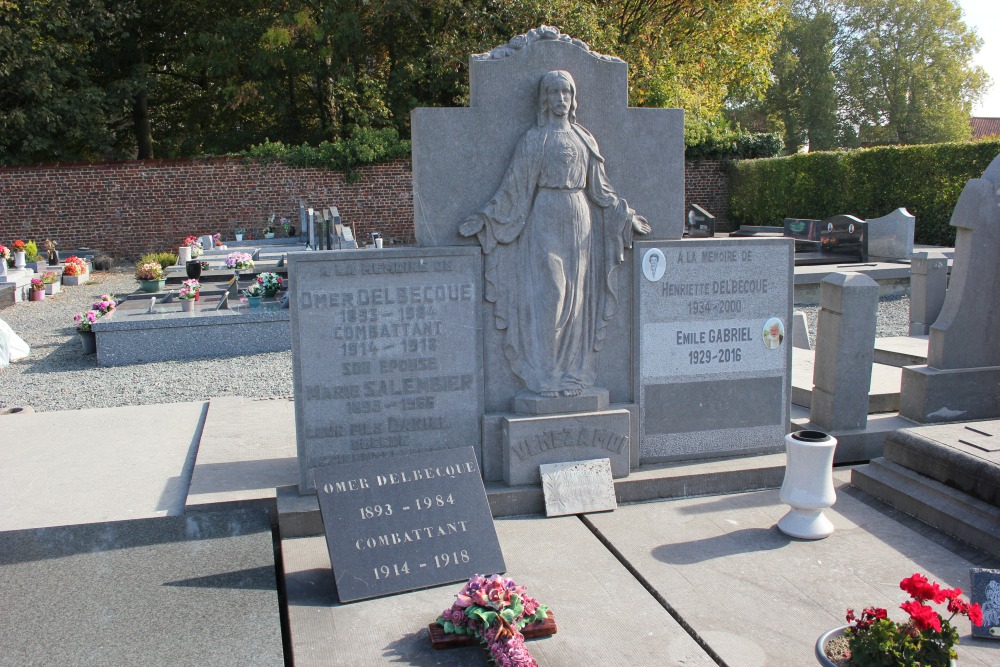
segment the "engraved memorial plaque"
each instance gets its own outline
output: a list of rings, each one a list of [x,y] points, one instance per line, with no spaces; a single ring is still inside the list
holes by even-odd
[[[970,587],[969,598],[970,602],[979,604],[983,614],[983,624],[979,626],[972,626],[972,635],[979,638],[1000,639],[1000,570],[993,569],[974,568],[970,569]]]
[[[546,507],[546,517],[615,510],[617,505],[610,460],[605,458],[592,460],[546,464],[540,465],[540,471]]]
[[[666,263],[659,280],[650,280],[650,271],[636,271],[638,302],[638,366],[635,374],[640,405],[640,461],[645,463],[781,450],[789,419],[791,344],[789,326],[792,313],[793,241],[789,239],[707,239],[641,243],[635,259],[640,262],[653,248],[660,250]]]
[[[410,248],[395,250],[348,250],[335,253],[304,253],[289,256],[289,271],[295,278],[290,289],[294,392],[301,493],[315,488],[310,472],[313,468],[400,455],[473,446],[480,459],[480,417],[483,412],[481,325],[481,257],[477,248]]]
[[[464,580],[475,574],[504,573],[505,565],[487,500],[475,451],[470,447],[319,468],[315,472],[319,502],[339,600],[348,602]]]

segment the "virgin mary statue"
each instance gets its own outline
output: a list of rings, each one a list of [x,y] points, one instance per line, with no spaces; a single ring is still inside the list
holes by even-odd
[[[617,266],[624,261],[624,249],[632,246],[633,233],[648,234],[651,226],[618,197],[607,178],[602,155],[593,134],[576,122],[576,87],[572,76],[566,71],[550,71],[542,77],[539,88],[537,125],[521,137],[498,190],[484,207],[461,223],[459,232],[466,237],[476,235],[486,256],[485,298],[494,304],[495,325],[504,332],[504,353],[512,369],[529,390],[548,397],[579,395],[596,382],[596,355],[605,342],[607,326],[617,310]]]

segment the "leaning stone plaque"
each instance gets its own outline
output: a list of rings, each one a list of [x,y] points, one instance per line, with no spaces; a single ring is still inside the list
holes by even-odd
[[[640,242],[635,253],[638,301],[636,330],[639,351],[635,375],[640,406],[640,463],[780,451],[789,420],[793,259],[792,239],[704,240]]]
[[[548,517],[595,512],[610,511],[617,508],[617,504],[609,459],[597,459],[593,460],[546,464],[540,466],[542,485]]]
[[[317,467],[473,445],[479,458],[481,437],[480,418],[483,412],[481,321],[482,266],[479,249],[458,247],[304,253],[289,255],[291,324],[296,423],[301,494],[315,489],[310,470]]]
[[[969,598],[971,602],[980,604],[983,615],[983,622],[981,626],[972,625],[972,635],[976,637],[996,639],[1000,639],[1000,570],[992,569],[972,568],[970,572],[971,585]]]
[[[467,447],[445,452],[434,452],[320,468],[315,471],[319,503],[339,601],[350,602],[464,580],[475,574],[505,572],[505,565],[493,522],[474,448]]]

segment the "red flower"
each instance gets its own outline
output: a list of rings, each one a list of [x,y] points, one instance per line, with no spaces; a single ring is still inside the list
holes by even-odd
[[[967,606],[967,614],[972,624],[977,627],[983,625],[983,617],[980,605],[978,603],[974,603]]]
[[[916,601],[910,601],[902,604],[901,608],[909,614],[915,627],[919,630],[933,629],[938,632],[941,632],[940,616],[930,607],[922,604]]]
[[[930,583],[927,578],[915,572],[911,577],[903,579],[900,583],[900,588],[909,594],[917,601],[933,600],[936,604],[943,602],[951,591],[942,591],[937,583]]]

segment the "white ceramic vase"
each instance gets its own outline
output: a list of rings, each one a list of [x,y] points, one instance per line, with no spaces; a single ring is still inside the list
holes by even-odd
[[[186,262],[192,260],[192,254],[190,246],[179,247],[178,260],[177,264],[180,266],[184,266]]]
[[[836,502],[836,496],[832,478],[832,468],[837,439],[819,431],[805,430],[785,435],[786,453],[786,468],[783,482],[779,495],[780,500],[792,508],[778,523],[778,527],[784,534],[803,539],[821,539],[830,535],[835,527],[822,512]]]
[[[15,268],[20,269],[24,269],[26,266],[25,256],[25,252],[22,251],[14,253],[15,259]]]

